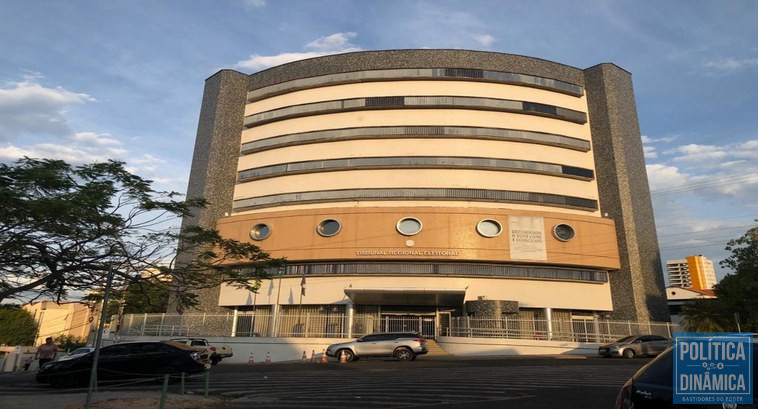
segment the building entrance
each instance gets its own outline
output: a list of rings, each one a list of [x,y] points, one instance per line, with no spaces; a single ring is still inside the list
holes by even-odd
[[[426,314],[398,313],[383,313],[380,318],[380,328],[382,332],[415,332],[421,334],[423,338],[432,339],[436,336],[436,315],[433,313]]]

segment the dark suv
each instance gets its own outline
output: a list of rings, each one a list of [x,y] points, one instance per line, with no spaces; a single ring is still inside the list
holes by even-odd
[[[203,372],[210,366],[209,362],[203,361],[193,349],[182,344],[158,342],[131,342],[111,345],[101,348],[99,358],[97,376],[97,380],[107,380],[129,378],[157,378],[167,374],[178,374],[182,373],[191,374]],[[55,386],[73,386],[86,385],[90,376],[94,351],[68,360],[51,362],[42,366],[36,376],[37,383],[49,383]]]
[[[375,333],[363,337],[353,341],[330,345],[326,350],[327,356],[334,357],[339,359],[344,352],[347,363],[364,357],[394,357],[402,361],[410,361],[415,360],[418,355],[426,354],[428,351],[425,339],[416,333]]]
[[[756,383],[755,371],[752,377],[754,396],[753,405],[738,405],[730,406],[718,404],[684,404],[678,405],[673,403],[673,380],[674,374],[673,361],[674,357],[673,348],[669,348],[655,359],[643,367],[625,383],[618,395],[616,403],[616,409],[679,408],[686,409],[709,408],[758,408],[758,402],[755,398]],[[758,344],[753,343],[753,368],[758,367]]]

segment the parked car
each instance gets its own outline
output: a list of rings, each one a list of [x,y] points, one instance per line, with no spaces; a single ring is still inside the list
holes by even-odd
[[[82,355],[82,354],[86,354],[94,351],[94,347],[82,347],[76,349],[65,355],[61,356],[58,360],[58,361],[62,361],[71,359],[76,358]]]
[[[656,335],[632,335],[620,339],[610,344],[601,345],[598,349],[598,355],[605,357],[622,357],[630,359],[641,355],[654,356],[659,354],[666,350],[672,344],[671,340],[665,337]]]
[[[758,401],[754,396],[752,405],[736,405],[732,406],[719,404],[710,404],[710,405],[694,403],[675,405],[673,401],[673,384],[674,372],[673,363],[674,357],[673,348],[669,348],[643,367],[624,384],[617,397],[615,409],[681,408],[686,409],[713,408],[758,408]],[[753,368],[758,368],[758,344],[753,343]],[[754,374],[752,378],[753,386],[751,390],[755,391],[758,386],[758,378]]]
[[[146,378],[159,377],[166,374],[177,375],[181,373],[192,374],[204,372],[211,365],[208,361],[202,359],[196,351],[186,345],[160,342],[135,342],[110,345],[100,349],[97,378],[101,380],[107,380],[131,378]],[[42,366],[35,377],[38,383],[47,383],[61,387],[86,385],[89,379],[93,361],[94,351],[67,360],[50,362]]]
[[[175,338],[170,340],[170,341],[184,344],[192,348],[202,355],[206,355],[213,365],[217,365],[224,358],[232,357],[233,353],[232,348],[228,346],[218,345],[212,345],[207,339],[201,338]]]
[[[402,361],[410,361],[415,360],[418,355],[426,354],[428,351],[425,339],[416,333],[374,333],[352,341],[330,345],[326,350],[327,356],[339,359],[344,351],[345,359],[349,362],[365,357],[394,357]]]

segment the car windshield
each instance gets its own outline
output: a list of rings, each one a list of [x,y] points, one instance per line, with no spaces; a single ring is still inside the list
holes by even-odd
[[[75,355],[87,353],[91,352],[91,349],[89,348],[80,348],[76,349],[71,352],[70,351],[70,355]]]
[[[619,343],[628,342],[633,340],[638,336],[629,336],[622,338],[614,342]]]

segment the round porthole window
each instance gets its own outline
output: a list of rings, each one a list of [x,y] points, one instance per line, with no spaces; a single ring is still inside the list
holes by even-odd
[[[261,223],[255,225],[250,231],[250,237],[254,240],[260,241],[266,239],[271,233],[271,228],[266,224]]]
[[[407,217],[409,218],[404,218],[398,221],[396,227],[398,232],[404,235],[409,236],[416,235],[421,231],[422,227],[422,222],[415,218]]]
[[[498,221],[491,219],[484,219],[479,222],[476,227],[477,232],[482,236],[490,238],[495,237],[500,235],[502,231],[502,225]]]
[[[569,241],[575,237],[575,231],[573,227],[567,224],[558,224],[553,227],[553,234],[555,238],[561,241]]]
[[[324,237],[330,237],[335,235],[339,233],[341,229],[341,225],[339,221],[332,219],[327,219],[320,222],[317,229],[318,234]]]

